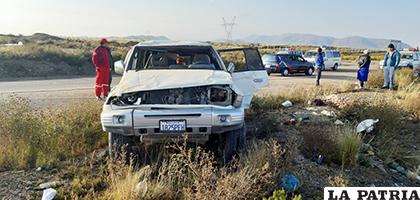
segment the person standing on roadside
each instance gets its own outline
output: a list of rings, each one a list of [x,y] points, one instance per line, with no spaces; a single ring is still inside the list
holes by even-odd
[[[360,89],[364,89],[364,84],[368,79],[369,70],[371,62],[371,59],[369,50],[364,50],[363,55],[360,56],[357,63],[359,68],[358,72],[357,73],[357,79],[359,80],[360,84]]]
[[[322,50],[322,48],[318,48],[316,57],[315,58],[315,62],[316,76],[316,86],[319,86],[320,84],[321,75],[323,70],[324,70],[325,66],[324,62],[324,58]]]
[[[392,43],[388,45],[388,50],[385,55],[384,60],[383,70],[384,72],[384,84],[382,88],[383,89],[389,89],[393,90],[394,88],[394,83],[395,69],[399,66],[400,62],[401,55],[400,54],[395,48],[395,47]]]
[[[105,99],[108,95],[110,84],[111,62],[110,63],[111,59],[110,51],[108,47],[108,40],[104,38],[99,41],[101,45],[94,49],[92,56],[92,62],[94,65],[96,70],[95,93],[97,100],[102,100],[101,95],[101,93]]]

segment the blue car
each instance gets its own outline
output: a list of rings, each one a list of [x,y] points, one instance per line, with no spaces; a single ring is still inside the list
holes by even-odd
[[[274,55],[270,54],[266,54],[262,56],[263,63],[268,74],[275,73],[280,73],[284,76],[289,76],[290,74],[299,73],[305,73],[307,76],[311,76],[314,72],[314,68],[313,64],[305,60],[302,56],[294,54],[278,54]]]

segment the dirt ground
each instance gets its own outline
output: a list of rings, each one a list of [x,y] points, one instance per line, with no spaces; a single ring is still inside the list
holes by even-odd
[[[371,186],[382,187],[402,186],[411,187],[416,187],[420,186],[420,182],[411,180],[399,172],[391,168],[383,161],[374,155],[367,155],[372,162],[370,166],[360,165],[353,167],[345,167],[332,163],[318,163],[307,157],[303,153],[301,149],[302,145],[302,129],[312,126],[320,126],[321,130],[324,125],[333,126],[339,126],[334,123],[338,118],[321,114],[323,110],[338,112],[336,109],[328,106],[315,107],[307,105],[299,105],[289,108],[285,108],[277,111],[273,111],[278,118],[275,123],[279,124],[278,129],[272,134],[281,142],[292,140],[296,145],[296,153],[290,173],[296,175],[302,183],[302,187],[299,190],[304,199],[315,199],[322,197],[323,187],[332,185],[331,180],[335,177],[341,177],[348,181],[347,185],[365,187]],[[42,189],[39,188],[41,183],[55,182],[55,188],[62,192],[70,189],[72,182],[76,175],[76,171],[87,171],[94,177],[96,172],[106,163],[107,155],[106,149],[96,150],[92,154],[50,167],[17,171],[0,172],[0,199],[39,199],[42,195]],[[248,131],[250,135],[254,132],[256,124],[261,122],[257,121],[247,121]],[[308,118],[308,122],[302,122],[295,124],[290,124],[284,123],[293,118]],[[420,140],[411,140],[412,145],[419,145]],[[413,130],[420,128],[419,123],[413,124]]]

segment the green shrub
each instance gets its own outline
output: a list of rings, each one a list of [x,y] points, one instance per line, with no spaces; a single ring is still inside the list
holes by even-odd
[[[349,128],[344,128],[338,138],[338,148],[340,152],[342,166],[348,165],[353,166],[357,164],[360,148],[363,143],[363,141],[360,135],[356,133],[353,129]]]
[[[283,190],[279,189],[279,190],[274,191],[272,195],[268,198],[265,198],[264,196],[263,200],[285,200],[289,199],[296,200],[301,200],[302,198],[302,196],[300,195],[296,195],[291,198],[288,198],[288,197],[287,193]]]

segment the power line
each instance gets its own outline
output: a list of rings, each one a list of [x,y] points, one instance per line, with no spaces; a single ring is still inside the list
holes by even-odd
[[[223,22],[222,26],[223,26],[225,31],[226,37],[226,41],[229,43],[233,42],[232,41],[233,36],[233,32],[234,26],[238,25],[236,23],[236,16],[234,16],[232,20],[229,22],[226,21],[224,17],[222,18]]]

